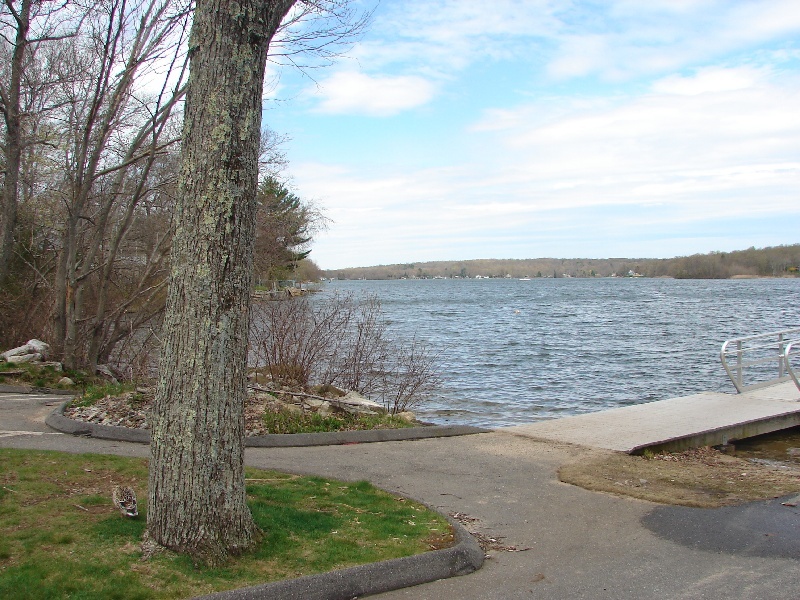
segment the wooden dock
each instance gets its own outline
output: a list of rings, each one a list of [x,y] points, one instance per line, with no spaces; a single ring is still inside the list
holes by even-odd
[[[500,429],[496,431],[512,435],[544,440],[569,443],[630,453],[641,453],[644,449],[676,451],[699,446],[727,444],[734,441],[800,425],[800,392],[793,382],[786,382],[739,394],[707,392],[676,398]]]

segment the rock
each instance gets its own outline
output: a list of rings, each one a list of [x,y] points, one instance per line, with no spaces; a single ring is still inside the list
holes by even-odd
[[[36,339],[30,339],[26,344],[27,347],[31,348],[33,352],[43,355],[42,356],[44,360],[48,357],[50,350],[50,346],[46,343],[40,340]]]
[[[787,448],[787,453],[789,456],[796,457],[800,458],[800,448]]]
[[[42,355],[38,353],[31,353],[29,354],[19,354],[8,356],[6,357],[6,361],[13,364],[20,364],[40,361],[42,359]]]
[[[58,362],[42,362],[40,366],[44,368],[46,367],[50,367],[56,372],[61,372],[63,371],[63,367],[62,363]]]
[[[312,390],[315,394],[320,395],[338,398],[346,395],[346,392],[330,384],[324,384],[313,387]]]
[[[31,359],[25,360],[12,360],[14,357],[30,355],[39,355],[38,361],[46,358],[50,350],[49,345],[37,339],[30,339],[25,345],[8,350],[0,354],[0,357],[9,362],[15,363],[30,362]]]
[[[356,392],[350,391],[344,397],[333,399],[329,399],[330,403],[352,414],[380,414],[386,412],[385,408],[381,405],[360,395]]]
[[[305,405],[312,409],[319,409],[324,406],[324,407],[329,408],[331,404],[327,401],[322,400],[313,398],[308,398],[303,401]]]
[[[396,413],[394,416],[398,417],[410,423],[416,421],[416,419],[414,413],[410,411],[402,411],[404,412]]]
[[[96,372],[101,375],[110,380],[110,381],[115,384],[119,382],[111,370],[107,365],[96,365]]]
[[[58,380],[57,384],[60,385],[68,386],[72,386],[76,383],[70,378],[65,376]]]
[[[318,414],[321,416],[328,416],[332,414],[331,404],[327,400],[316,398],[304,398],[299,401],[299,406],[306,411]]]
[[[295,404],[287,403],[285,403],[283,407],[284,408],[288,411],[290,412],[297,413],[303,413],[303,409],[299,406]]]

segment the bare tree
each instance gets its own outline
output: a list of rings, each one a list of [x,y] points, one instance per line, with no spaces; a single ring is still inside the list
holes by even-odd
[[[352,0],[305,0],[296,3],[276,34],[272,44],[269,58],[272,62],[282,65],[295,67],[306,73],[311,69],[329,66],[339,58],[356,42],[369,26],[372,16],[372,9],[360,12],[356,9]]]
[[[7,61],[0,78],[0,110],[5,124],[4,155],[5,161],[2,200],[2,213],[0,217],[0,288],[4,285],[9,273],[9,267],[13,251],[19,198],[19,180],[22,167],[22,154],[25,146],[37,142],[34,136],[26,136],[24,120],[30,116],[25,109],[26,100],[33,102],[33,97],[45,87],[40,80],[36,86],[26,86],[32,79],[26,76],[35,66],[35,54],[42,44],[63,39],[74,35],[74,30],[62,27],[65,4],[50,2],[46,0],[4,0],[0,12],[0,37],[4,46],[1,56]],[[73,13],[66,21],[70,23],[81,18]]]
[[[171,237],[168,219],[154,218],[152,211],[171,213],[181,132],[172,124],[182,109],[188,54],[185,38],[192,20],[192,0],[111,0],[91,4],[45,0],[0,0],[0,60],[0,92],[0,105],[6,126],[1,165],[5,174],[0,225],[0,279],[7,279],[9,260],[15,258],[15,284],[0,291],[0,336],[7,340],[32,334],[18,314],[36,309],[36,335],[45,336],[68,367],[93,367],[108,360],[117,344],[141,326],[159,317],[164,306],[166,271]],[[368,19],[341,0],[307,0],[295,4],[279,29],[281,45],[272,60],[305,68],[326,63],[357,37]],[[276,176],[286,162],[280,151],[281,137],[267,131],[264,136],[262,174]],[[133,232],[144,222],[158,225],[156,238],[143,245]],[[299,256],[308,249],[296,247]]]
[[[65,177],[60,186],[61,202],[65,209],[60,231],[59,259],[54,279],[53,343],[68,367],[95,365],[99,357],[108,354],[114,311],[109,312],[108,298],[121,247],[142,201],[164,182],[154,182],[154,167],[178,141],[177,131],[170,131],[170,121],[185,93],[186,56],[181,44],[188,25],[188,5],[166,0],[129,2],[116,1],[100,5],[90,16],[79,43],[72,44],[70,59],[62,68],[73,71],[64,76],[60,91],[64,107],[60,117],[65,137],[61,145]],[[143,302],[160,284],[152,279],[166,255],[165,236],[155,250],[144,255],[146,262],[138,282],[134,284],[127,305]],[[160,87],[147,92],[145,79],[158,69],[164,70]],[[151,313],[150,307],[137,311],[139,320]],[[91,282],[93,302],[87,304],[87,290]]]

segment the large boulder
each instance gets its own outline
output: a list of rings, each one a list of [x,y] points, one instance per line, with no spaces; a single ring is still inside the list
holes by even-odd
[[[31,339],[25,344],[30,348],[36,353],[40,353],[45,361],[49,355],[50,351],[50,346],[46,343],[40,340],[36,339]]]
[[[37,362],[42,360],[42,355],[38,353],[31,353],[27,354],[20,354],[9,356],[6,359],[7,362],[14,364],[19,364],[33,362]]]
[[[15,363],[20,363],[46,359],[50,351],[50,346],[46,343],[37,339],[33,339],[28,341],[25,345],[5,351],[0,356],[4,361]],[[24,359],[14,357],[30,357]]]

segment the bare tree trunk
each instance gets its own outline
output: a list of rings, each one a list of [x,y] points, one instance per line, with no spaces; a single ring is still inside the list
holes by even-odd
[[[5,149],[6,161],[2,200],[2,220],[0,220],[0,288],[4,285],[9,273],[11,257],[14,246],[14,234],[17,222],[18,186],[21,164],[22,138],[21,117],[21,90],[24,59],[28,44],[28,33],[30,25],[31,0],[24,0],[19,11],[12,14],[16,22],[16,35],[12,57],[10,81],[0,103],[6,124]]]
[[[75,231],[77,219],[70,212],[67,216],[62,237],[62,247],[58,256],[55,280],[55,303],[53,313],[53,336],[52,345],[57,356],[61,356],[68,368],[72,368],[73,364],[65,353],[68,322],[68,308],[71,304],[74,288],[70,286],[68,278],[72,257],[74,257]]]
[[[190,40],[191,67],[185,112],[180,180],[171,258],[171,271],[164,326],[165,340],[153,417],[149,484],[148,535],[154,542],[213,564],[248,547],[259,533],[246,504],[243,466],[245,369],[253,254],[255,203],[264,71],[269,42],[295,0],[243,0],[235,4],[222,0],[198,0]]]

